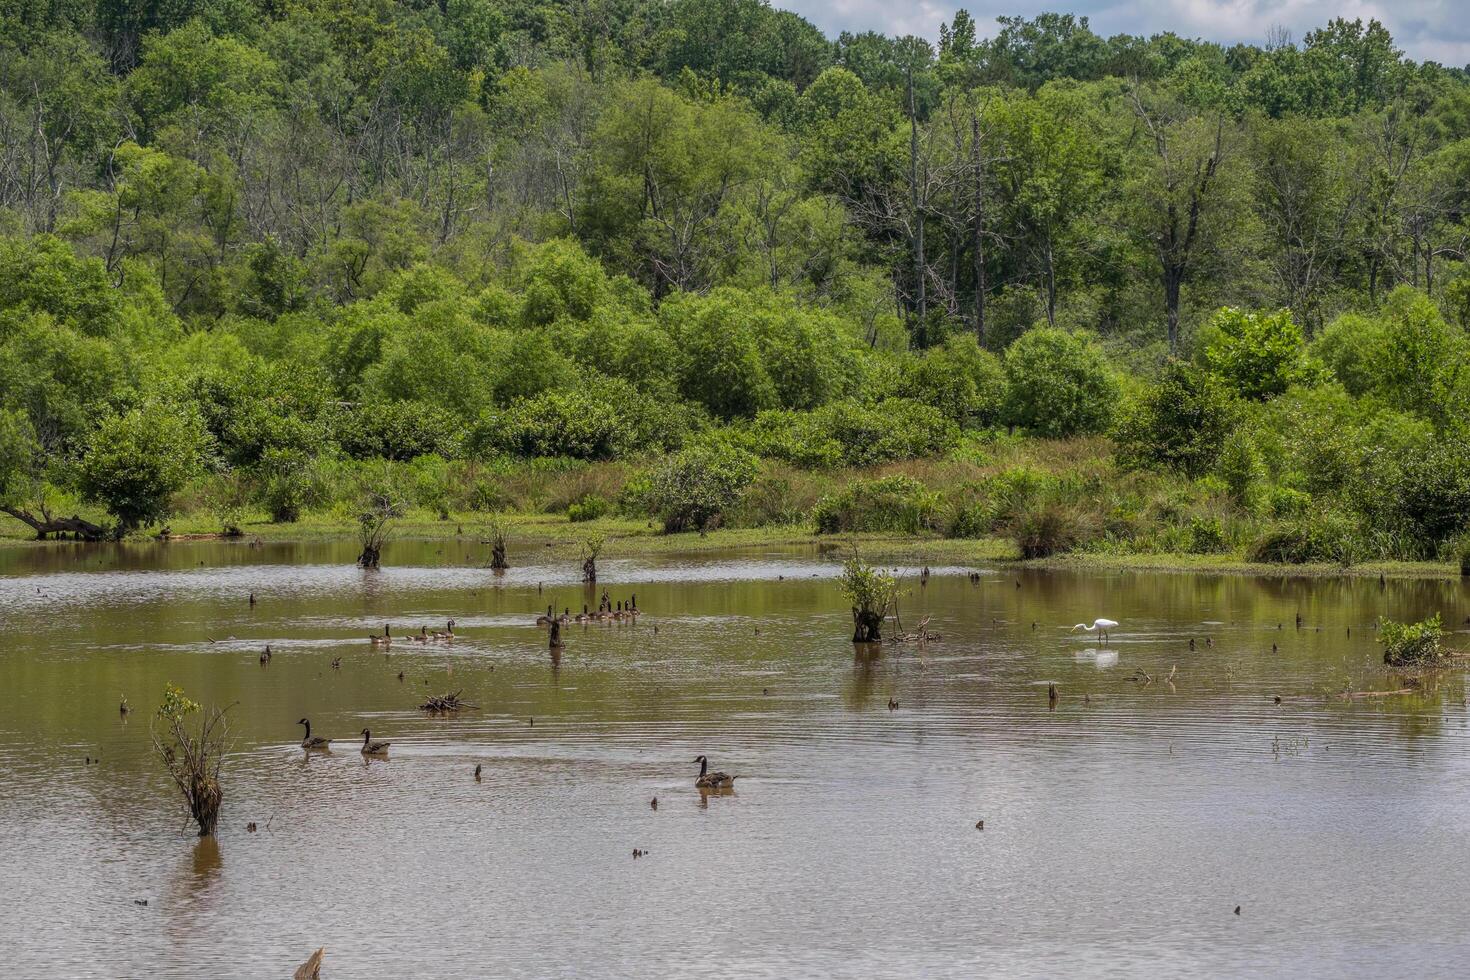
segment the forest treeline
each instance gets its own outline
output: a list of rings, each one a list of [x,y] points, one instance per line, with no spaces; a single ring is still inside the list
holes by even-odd
[[[933,529],[964,536],[1011,534],[1026,554],[1085,548],[1250,551],[1281,560],[1429,557],[1457,548],[1470,517],[1469,382],[1470,75],[1404,57],[1380,23],[1336,20],[1296,41],[1278,31],[1258,45],[1092,33],[1084,17],[1002,18],[988,37],[964,11],[939,28],[938,43],[866,33],[828,38],[802,18],[755,0],[59,0],[0,0],[0,505],[38,531],[131,532],[181,508],[292,521],[308,510],[344,511],[365,484],[391,482],[408,502],[440,513],[548,506],[661,518],[667,528],[807,520],[823,530]],[[512,492],[537,481],[597,487],[577,497]]]

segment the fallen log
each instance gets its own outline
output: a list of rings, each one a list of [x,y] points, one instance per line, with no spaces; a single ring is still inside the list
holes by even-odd
[[[70,517],[53,517],[46,508],[41,507],[41,516],[37,517],[27,510],[19,507],[0,506],[0,511],[22,522],[35,531],[38,540],[45,540],[47,535],[71,533],[86,541],[101,541],[109,536],[108,530],[74,515]]]
[[[1414,693],[1420,689],[1412,686],[1393,690],[1373,691],[1340,692],[1337,696],[1339,700],[1350,700],[1385,697]]]

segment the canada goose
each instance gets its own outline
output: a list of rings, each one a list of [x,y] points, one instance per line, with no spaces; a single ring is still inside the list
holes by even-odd
[[[390,645],[392,641],[391,630],[391,624],[385,624],[382,635],[372,634],[369,635],[370,642],[374,645]]]
[[[656,811],[658,808],[658,801],[655,795],[650,802],[650,808]]]
[[[361,733],[364,737],[364,741],[360,751],[362,755],[386,755],[391,743],[383,741],[372,741],[370,738],[370,730],[365,728]]]
[[[539,615],[536,620],[536,625],[544,626],[549,624],[554,620],[553,608],[548,606],[545,614]]]
[[[268,643],[259,657],[259,661],[261,665],[268,664],[272,658],[272,651]]]
[[[311,735],[311,727],[308,718],[301,718],[297,724],[305,727],[305,733],[300,745],[308,751],[329,749],[331,739]]]
[[[474,777],[477,782],[480,782],[482,778],[482,764],[477,764],[474,770]]]
[[[703,754],[693,760],[701,765],[701,772],[695,783],[697,788],[706,789],[721,789],[732,788],[735,780],[739,776],[731,775],[719,771],[709,772],[707,758]]]

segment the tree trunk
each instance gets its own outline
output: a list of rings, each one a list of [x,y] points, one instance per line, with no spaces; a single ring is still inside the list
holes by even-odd
[[[925,274],[925,225],[921,208],[918,175],[918,148],[916,107],[911,68],[907,74],[907,81],[910,122],[910,151],[909,172],[912,218],[914,228],[913,239],[916,304],[921,341],[926,341],[924,333],[927,329],[927,302]]]
[[[72,533],[87,541],[100,541],[109,537],[107,529],[82,519],[77,514],[69,518],[53,518],[43,510],[39,518],[22,508],[0,506],[0,511],[11,516],[32,528],[36,533],[38,540],[45,540],[48,534]]]
[[[972,254],[973,258],[975,279],[975,307],[974,326],[977,342],[983,349],[986,337],[985,309],[987,288],[987,277],[983,236],[985,207],[984,182],[984,162],[981,150],[978,116],[972,116],[972,150],[975,174]]]
[[[852,612],[855,628],[853,639],[854,643],[880,642],[883,617],[881,612],[853,607]]]
[[[1168,346],[1171,355],[1177,353],[1179,329],[1179,311],[1182,280],[1182,273],[1178,269],[1165,266],[1163,273],[1163,284],[1165,296]]]

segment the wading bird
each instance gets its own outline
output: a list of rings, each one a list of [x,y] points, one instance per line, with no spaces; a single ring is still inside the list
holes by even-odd
[[[1083,623],[1078,623],[1072,628],[1072,632],[1081,629],[1090,632],[1098,632],[1104,641],[1108,639],[1111,629],[1119,625],[1118,622],[1107,618],[1098,618],[1090,625]]]

